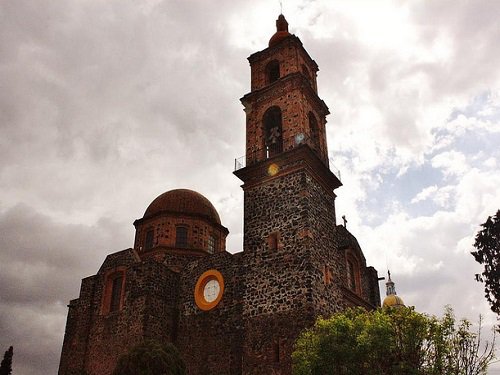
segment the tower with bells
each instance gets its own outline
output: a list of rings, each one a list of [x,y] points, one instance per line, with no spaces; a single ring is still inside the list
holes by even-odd
[[[359,305],[370,309],[379,305],[377,271],[367,266],[357,240],[342,226],[336,226],[335,197],[334,190],[342,185],[338,176],[330,170],[325,127],[329,108],[318,95],[317,80],[318,66],[305,49],[298,37],[289,33],[287,20],[281,14],[276,22],[277,30],[270,40],[267,48],[250,56],[251,78],[251,91],[241,99],[246,113],[246,154],[243,160],[237,161],[235,175],[243,181],[244,201],[244,249],[246,265],[243,319],[245,323],[245,340],[243,350],[243,366],[248,374],[280,373],[287,374],[291,372],[290,359],[296,337],[305,328],[312,325],[318,316],[326,316],[349,306]]]
[[[108,255],[96,274],[82,279],[79,297],[70,301],[58,375],[111,375],[119,357],[144,340],[171,342],[177,347],[185,363],[188,375],[289,375],[293,372],[291,355],[299,333],[313,325],[316,319],[357,305],[372,309],[380,305],[377,271],[368,266],[357,240],[346,228],[347,221],[342,225],[336,225],[335,190],[342,185],[338,175],[333,172],[329,163],[325,125],[329,109],[318,95],[316,76],[319,68],[296,36],[289,33],[287,21],[281,14],[277,21],[277,30],[270,40],[267,48],[250,56],[251,91],[241,99],[246,113],[246,155],[236,161],[234,174],[243,182],[244,202],[244,229],[243,252],[226,252],[227,230],[211,202],[201,194],[188,189],[175,189],[162,194],[152,201],[142,217],[134,222],[136,233],[134,246]]]

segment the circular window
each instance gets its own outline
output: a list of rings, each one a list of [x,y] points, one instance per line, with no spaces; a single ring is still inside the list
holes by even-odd
[[[198,280],[196,284],[194,293],[195,301],[198,307],[202,310],[206,311],[210,310],[216,306],[220,301],[222,297],[224,289],[224,282],[221,273],[216,270],[208,270],[201,275]]]

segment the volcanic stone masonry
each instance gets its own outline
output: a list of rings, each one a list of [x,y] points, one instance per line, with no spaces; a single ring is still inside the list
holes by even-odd
[[[246,154],[234,173],[243,183],[244,205],[244,228],[243,251],[233,254],[225,251],[228,232],[211,202],[199,193],[186,189],[171,190],[158,196],[134,224],[136,231],[134,247],[108,255],[96,274],[83,279],[79,296],[70,302],[58,375],[111,375],[119,356],[141,341],[150,339],[174,343],[180,351],[189,375],[291,375],[292,369],[291,356],[297,336],[320,316],[326,316],[354,305],[372,309],[380,305],[377,270],[368,266],[357,239],[344,226],[336,224],[335,190],[343,184],[330,168],[325,129],[329,109],[317,94],[317,65],[304,48],[298,37],[289,33],[284,15],[277,19],[277,31],[269,41],[269,47],[250,56],[251,91],[241,99],[246,115]]]

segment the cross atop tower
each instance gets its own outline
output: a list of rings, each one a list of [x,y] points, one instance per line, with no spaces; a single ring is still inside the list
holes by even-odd
[[[344,225],[345,229],[346,228],[347,222],[348,222],[345,215],[343,215],[342,218]]]

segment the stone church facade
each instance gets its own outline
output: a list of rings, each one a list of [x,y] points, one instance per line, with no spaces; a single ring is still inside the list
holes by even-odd
[[[136,234],[134,247],[108,255],[97,274],[83,279],[79,297],[70,302],[59,370],[59,375],[110,375],[119,356],[136,344],[146,339],[173,342],[180,351],[190,375],[242,375],[291,374],[291,356],[295,339],[303,329],[312,325],[318,316],[326,316],[351,306],[362,306],[370,310],[381,305],[377,271],[367,265],[358,241],[343,225],[336,225],[335,189],[342,186],[338,176],[330,170],[325,129],[328,108],[317,94],[317,65],[304,48],[298,37],[289,33],[286,19],[281,14],[277,21],[277,31],[269,42],[269,47],[250,56],[251,91],[241,99],[246,113],[246,157],[236,161],[235,175],[241,180],[244,193],[244,230],[243,251],[233,254],[226,251],[225,242],[228,231],[221,223],[218,213],[211,203],[199,193],[184,189],[172,190],[161,195],[150,204],[143,217],[135,221]]]

